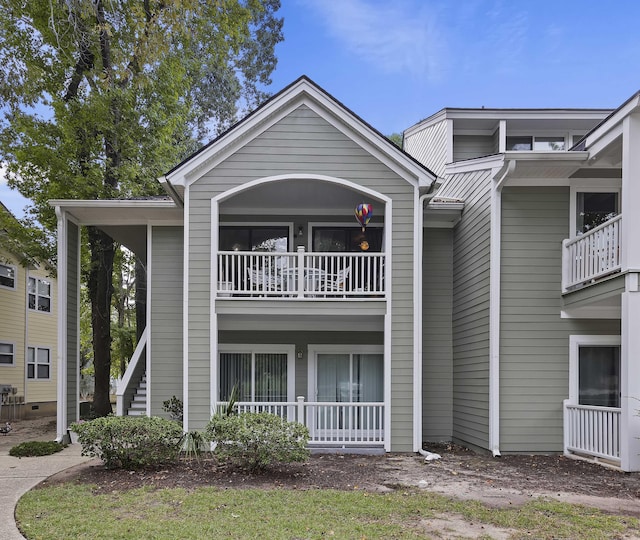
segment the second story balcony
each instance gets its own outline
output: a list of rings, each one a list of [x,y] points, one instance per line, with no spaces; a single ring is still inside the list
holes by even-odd
[[[386,295],[385,278],[385,253],[346,253],[306,252],[302,247],[295,252],[220,251],[217,256],[217,274],[218,278],[216,295],[220,299],[246,298],[253,299],[283,299],[287,300],[306,299],[384,299]]]
[[[563,241],[563,265],[562,292],[565,293],[596,282],[621,270],[621,231],[622,215],[620,214],[580,236]]]

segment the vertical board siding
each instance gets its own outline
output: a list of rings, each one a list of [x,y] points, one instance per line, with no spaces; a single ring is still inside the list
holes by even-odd
[[[404,150],[426,166],[433,172],[440,177],[444,175],[444,171],[447,160],[447,121],[443,120],[408,136],[404,140]]]
[[[562,306],[561,288],[562,240],[569,235],[569,187],[506,187],[502,195],[501,331],[500,336],[500,446],[501,452],[563,452],[563,417],[562,402],[569,394],[569,335],[574,334],[620,334],[620,320],[562,319],[560,313]]]
[[[210,230],[211,198],[229,189],[258,178],[289,173],[313,173],[342,178],[378,191],[393,199],[393,281],[392,342],[393,346],[391,411],[392,416],[391,437],[393,451],[411,451],[413,427],[412,394],[413,348],[413,245],[414,187],[309,108],[302,105],[248,143],[189,187],[189,387],[190,411],[189,426],[197,429],[205,425],[209,415],[209,319],[211,236]],[[350,214],[336,219],[354,219]]]
[[[423,267],[422,283],[423,287],[423,397],[422,401],[423,427],[423,440],[429,442],[450,441],[453,433],[453,360],[452,337],[453,281],[452,273],[453,261],[453,229],[425,229],[424,234]]]
[[[80,254],[78,250],[79,227],[67,221],[67,279],[66,290],[67,312],[66,321],[60,321],[60,324],[66,324],[67,341],[65,354],[66,358],[66,372],[67,394],[66,402],[67,410],[67,419],[69,423],[77,420],[78,392],[78,365],[79,359],[78,342],[79,338],[78,331],[79,327],[78,312],[78,299],[80,287],[80,277],[77,272]]]
[[[497,153],[498,150],[493,137],[488,135],[454,135],[453,142],[453,162],[485,156]]]
[[[453,269],[453,312],[452,316],[453,342],[453,440],[488,449],[489,440],[489,323],[490,239],[490,170],[456,174],[449,176],[439,192],[439,196],[461,198],[466,202],[460,223],[454,228]]]
[[[183,281],[183,227],[152,227],[150,308],[150,318],[151,368],[150,381],[151,415],[164,415],[162,403],[175,395],[183,400],[183,343],[182,339]]]

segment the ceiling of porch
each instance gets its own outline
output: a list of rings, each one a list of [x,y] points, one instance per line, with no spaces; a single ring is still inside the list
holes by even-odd
[[[343,214],[352,215],[356,205],[360,203],[371,203],[373,198],[340,185],[323,181],[308,179],[292,179],[258,185],[254,188],[242,192],[226,200],[221,203],[221,212],[227,214],[245,214],[249,211],[264,214],[292,215],[309,214]]]

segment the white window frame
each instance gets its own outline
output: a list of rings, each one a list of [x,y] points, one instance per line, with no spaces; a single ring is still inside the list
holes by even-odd
[[[32,381],[52,381],[52,360],[51,347],[47,346],[33,345],[28,345],[26,353],[27,351],[25,366],[26,376],[27,380]],[[49,360],[47,364],[42,364],[38,362],[38,351],[47,349],[48,353],[48,358]],[[48,365],[49,369],[49,374],[48,378],[38,377],[38,369],[37,369],[39,365]],[[28,377],[28,368],[32,363],[34,367],[34,377]],[[34,350],[34,362],[29,362],[29,352],[30,348]]]
[[[0,263],[0,266],[2,266],[10,269],[13,270],[14,275],[13,282],[13,287],[9,286],[0,284],[0,289],[8,290],[12,290],[13,291],[17,290],[17,283],[18,277],[17,266],[10,264],[4,263]]]
[[[16,347],[15,342],[13,342],[1,340],[0,345],[10,345],[12,349],[11,355],[12,357],[12,362],[9,364],[4,363],[0,363],[0,367],[15,367],[16,365]],[[9,354],[7,353],[1,353],[4,354]]]
[[[621,346],[621,336],[617,335],[570,335],[569,366],[569,402],[573,405],[578,405],[579,399],[579,350],[581,346],[595,346],[610,347]]]
[[[384,345],[378,345],[350,344],[344,345],[322,344],[310,344],[308,347],[308,400],[313,402],[317,401],[317,358],[318,354],[347,354],[351,355],[358,354],[380,354],[383,358],[383,383],[387,375],[385,372],[386,366],[384,363]]]
[[[520,132],[519,131],[513,132],[511,131],[505,135],[505,150],[508,138],[523,138],[527,137],[531,139],[531,150],[506,150],[508,152],[556,152],[567,151],[571,146],[572,137],[571,133],[563,132],[534,131]],[[564,139],[564,149],[556,151],[550,150],[535,150],[535,145],[536,139],[540,140],[549,138],[560,138]]]
[[[259,354],[263,353],[270,354],[287,354],[287,402],[295,402],[295,345],[254,344],[220,344],[218,348],[218,352],[216,380],[217,387],[215,390],[220,400],[219,391],[220,359],[220,355],[226,353],[242,353],[251,354],[252,358],[252,395],[255,395],[255,381],[254,377],[255,367],[255,354]]]
[[[29,310],[34,312],[46,314],[51,314],[53,311],[53,285],[52,281],[47,279],[36,276],[28,275],[27,292],[26,290],[27,298],[27,306],[29,306],[29,296],[34,293],[29,293],[29,283],[31,279],[35,280],[35,301],[33,309],[29,307]],[[38,307],[39,302],[38,301],[40,297],[49,299],[49,310],[47,311],[39,310]],[[44,295],[40,294],[39,289],[39,283],[47,281],[49,285],[49,296]]]
[[[599,185],[591,185],[587,184],[573,185],[570,188],[570,201],[569,224],[569,238],[573,239],[577,237],[577,193],[618,193],[618,214],[621,214],[621,186],[602,186],[602,180],[594,180],[594,182],[598,182]]]

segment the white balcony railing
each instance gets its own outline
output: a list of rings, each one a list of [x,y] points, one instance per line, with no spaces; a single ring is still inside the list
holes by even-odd
[[[382,446],[384,442],[384,404],[376,402],[367,403],[361,402],[355,403],[307,402],[300,396],[296,402],[238,402],[236,406],[238,412],[267,412],[274,414],[290,421],[297,421],[308,427],[310,434],[309,445],[370,446]],[[218,402],[217,409],[224,407],[226,403]]]
[[[301,248],[295,253],[263,252],[219,252],[217,259],[218,284],[217,297],[289,298],[377,298],[385,296],[384,269],[385,257],[383,253],[322,253],[306,252]]]
[[[621,266],[621,223],[622,215],[618,215],[581,236],[563,241],[563,272],[562,291],[566,292],[572,288],[590,283],[600,278],[620,270]]]
[[[601,407],[571,404],[565,399],[564,404],[564,454],[575,454],[608,460],[615,464],[620,464],[620,428],[621,408]]]

